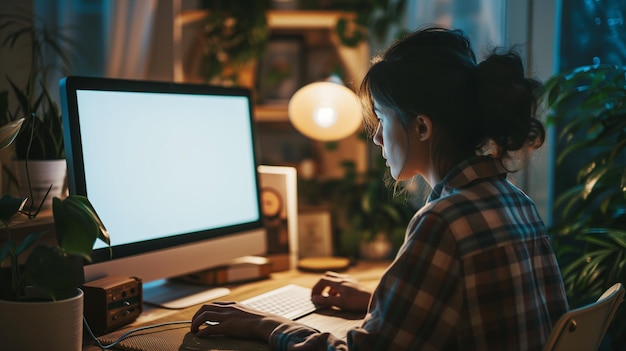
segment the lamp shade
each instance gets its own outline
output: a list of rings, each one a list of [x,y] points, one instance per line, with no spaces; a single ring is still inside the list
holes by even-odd
[[[332,82],[325,81],[308,84],[297,91],[289,101],[288,114],[290,121],[297,130],[309,138],[322,141],[333,141],[345,138],[357,131],[362,124],[362,117],[360,105],[356,94],[344,85]]]

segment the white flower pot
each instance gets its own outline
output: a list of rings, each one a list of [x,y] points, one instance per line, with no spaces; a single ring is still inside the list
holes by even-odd
[[[67,189],[66,184],[66,179],[67,169],[65,159],[57,160],[28,160],[28,172],[30,176],[30,182],[32,190],[33,201],[32,203],[35,209],[39,206],[49,187],[53,185],[47,197],[42,208],[51,208],[53,198],[58,197],[63,198]],[[19,183],[20,196],[26,196],[30,198],[30,196],[25,160],[14,161],[15,172]]]
[[[0,344],[3,350],[36,350],[59,351],[82,351],[83,323],[83,302],[84,296],[82,290],[78,289],[78,295],[69,299],[57,301],[31,302],[17,302],[0,300]]]

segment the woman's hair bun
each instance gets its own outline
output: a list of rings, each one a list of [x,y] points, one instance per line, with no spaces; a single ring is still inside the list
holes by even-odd
[[[545,131],[541,122],[535,117],[539,99],[542,89],[542,84],[535,80],[526,78],[522,61],[517,53],[512,50],[505,53],[492,52],[485,60],[476,66],[476,91],[479,110],[486,133],[486,137],[492,140],[504,151],[513,151],[518,150],[527,145],[537,147],[541,145],[545,138]]]

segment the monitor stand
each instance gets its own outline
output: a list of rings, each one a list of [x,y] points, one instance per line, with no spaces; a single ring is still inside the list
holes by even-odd
[[[167,279],[163,279],[143,284],[143,302],[149,304],[168,309],[184,309],[211,300],[228,295],[231,291],[227,288],[221,287],[209,287],[200,285],[196,285]]]

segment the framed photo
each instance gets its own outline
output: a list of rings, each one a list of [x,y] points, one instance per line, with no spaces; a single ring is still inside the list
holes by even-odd
[[[299,254],[300,258],[311,257],[331,257],[333,253],[331,215],[329,211],[325,210],[311,210],[298,213],[298,222]]]
[[[258,101],[265,104],[276,103],[286,103],[302,84],[303,78],[303,38],[299,36],[287,36],[285,37],[274,37],[270,38],[260,62],[257,83]]]
[[[298,218],[297,195],[297,172],[295,168],[291,167],[261,165],[258,167],[261,189],[261,207],[267,238],[267,256],[272,263],[272,271],[282,271],[296,267],[298,256]]]

